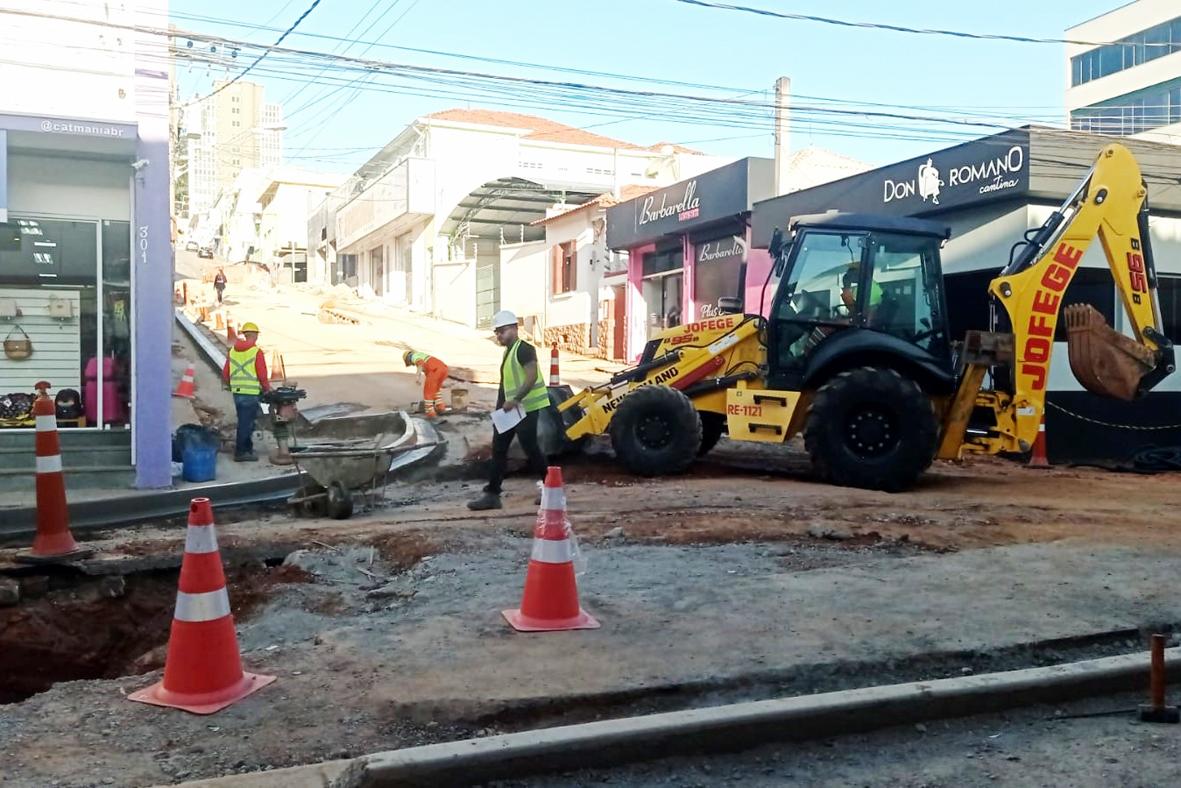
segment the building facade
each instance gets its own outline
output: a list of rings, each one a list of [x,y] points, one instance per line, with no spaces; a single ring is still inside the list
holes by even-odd
[[[181,101],[178,143],[183,149],[183,159],[175,175],[178,193],[187,195],[187,201],[178,202],[178,218],[202,235],[202,221],[222,192],[231,188],[242,171],[277,168],[282,164],[283,117],[281,105],[265,102],[265,89],[257,83],[240,81],[227,85],[221,81],[215,83],[208,98],[187,106]]]
[[[301,282],[308,280],[308,225],[309,205],[319,204],[340,185],[344,177],[289,168],[250,169],[240,171],[231,186],[220,191],[218,200],[209,212],[209,223],[218,253],[231,263],[246,261],[261,263],[284,273],[285,280]]]
[[[853,177],[757,203],[752,211],[752,247],[766,249],[775,228],[786,228],[793,216],[836,211],[922,217],[947,223],[952,233],[941,254],[951,340],[960,341],[967,330],[993,328],[988,283],[1008,262],[1013,246],[1031,229],[1040,227],[1085,175],[1100,150],[1115,138],[1047,129],[1030,128],[1011,131],[866,172]],[[1069,368],[1064,325],[1060,320],[1050,368],[1046,417],[1047,448],[1051,461],[1124,462],[1147,445],[1181,445],[1181,428],[1153,429],[1177,424],[1181,406],[1181,376],[1173,374],[1143,399],[1131,403],[1101,398],[1083,390]],[[1171,145],[1124,139],[1138,160],[1148,186],[1152,215],[1149,226],[1157,268],[1164,333],[1173,339],[1181,335],[1181,185],[1175,177],[1178,155]],[[1088,303],[1096,307],[1116,330],[1130,332],[1100,243],[1090,246],[1062,303]],[[927,305],[910,301],[917,321]]]
[[[1067,44],[1066,85],[1065,101],[1072,129],[1116,136],[1134,136],[1166,143],[1181,144],[1181,7],[1173,0],[1137,0],[1066,30],[1067,39],[1107,43],[1100,46]]]
[[[607,248],[607,209],[653,189],[647,186],[629,186],[621,189],[618,196],[608,193],[576,206],[561,204],[551,208],[547,217],[533,223],[545,229],[543,240],[502,244],[501,249],[502,307],[512,310],[521,318],[527,330],[546,346],[614,360],[625,359],[627,256]]]
[[[774,196],[774,161],[761,158],[746,158],[622,203],[607,210],[606,246],[628,253],[627,279],[623,294],[626,323],[624,344],[627,358],[637,358],[648,340],[667,328],[716,316],[721,298],[745,298],[750,216],[753,203]],[[765,271],[766,262],[755,260],[753,265]]]
[[[7,3],[0,14],[8,42],[0,72],[0,240],[0,330],[6,337],[28,337],[32,353],[0,361],[0,400],[11,394],[31,394],[36,381],[48,380],[54,392],[77,390],[82,410],[58,422],[64,433],[98,430],[127,443],[137,487],[162,487],[171,484],[170,395],[172,260],[169,200],[169,86],[167,38],[150,32],[168,15],[167,2],[63,2],[31,0]],[[33,428],[32,421],[8,409],[0,420],[0,446],[8,434]],[[76,53],[80,48],[93,53],[81,67]],[[8,11],[24,11],[61,18],[13,15]]]
[[[671,145],[639,146],[533,116],[484,110],[449,110],[417,119],[360,169],[314,214],[308,234],[326,242],[329,234],[322,221],[334,216],[337,271],[383,300],[473,326],[485,326],[502,304],[501,245],[543,240],[546,228],[534,224],[556,203],[575,205],[629,184],[663,185],[717,165],[721,160]]]

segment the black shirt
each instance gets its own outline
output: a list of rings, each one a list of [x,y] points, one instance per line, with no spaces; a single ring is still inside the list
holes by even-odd
[[[537,356],[536,349],[530,344],[522,340],[518,345],[517,354],[517,361],[523,367],[529,363],[537,361]],[[505,401],[504,381],[502,375],[498,392],[497,408],[502,407]],[[502,369],[505,361],[512,346],[506,349],[502,358]]]

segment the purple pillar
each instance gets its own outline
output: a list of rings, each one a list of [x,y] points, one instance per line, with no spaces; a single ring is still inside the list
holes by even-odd
[[[164,37],[143,32],[137,34],[135,83],[138,134],[134,175],[134,211],[132,232],[134,335],[133,385],[135,393],[133,423],[137,488],[159,488],[171,485],[171,400],[170,383],[173,264],[169,196],[170,191],[169,134],[169,76],[164,65],[167,61],[167,42]],[[167,18],[166,0],[141,0],[140,11],[152,19]]]

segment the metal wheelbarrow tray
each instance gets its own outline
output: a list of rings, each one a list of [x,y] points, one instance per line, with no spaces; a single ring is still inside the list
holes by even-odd
[[[287,503],[294,508],[312,516],[328,515],[336,519],[347,519],[353,512],[353,493],[362,495],[367,505],[372,506],[384,491],[393,458],[401,454],[431,447],[434,443],[418,443],[412,420],[406,419],[406,432],[396,435],[385,433],[363,438],[315,441],[291,448],[291,456],[296,469],[301,472],[301,489]]]

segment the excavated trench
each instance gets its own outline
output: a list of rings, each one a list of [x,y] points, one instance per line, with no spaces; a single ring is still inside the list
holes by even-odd
[[[61,682],[118,677],[146,673],[163,666],[176,596],[178,569],[166,569],[95,578],[64,570],[20,576],[21,600],[16,606],[0,608],[0,704],[18,703]],[[309,582],[310,577],[298,567],[254,564],[226,571],[236,623],[249,618],[280,584]]]

